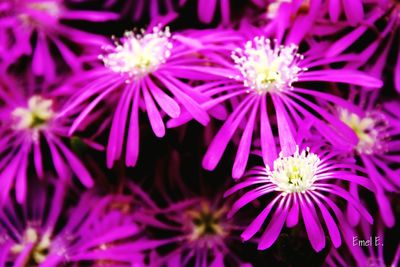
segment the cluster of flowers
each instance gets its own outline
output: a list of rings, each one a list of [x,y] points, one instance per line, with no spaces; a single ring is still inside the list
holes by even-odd
[[[396,266],[400,263],[399,224],[400,161],[400,3],[389,0],[252,0],[244,1],[222,0],[0,0],[0,266],[266,266],[318,265],[335,266]],[[118,37],[107,38],[110,30]],[[301,254],[293,259],[287,254]]]

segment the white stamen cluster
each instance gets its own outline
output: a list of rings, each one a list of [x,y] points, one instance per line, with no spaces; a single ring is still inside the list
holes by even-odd
[[[29,98],[27,107],[19,107],[15,108],[12,112],[12,116],[14,120],[13,128],[17,130],[39,130],[46,126],[49,120],[53,118],[55,114],[52,108],[53,102],[52,100],[44,98],[36,95]]]
[[[297,53],[298,47],[293,44],[288,46],[278,45],[276,41],[272,44],[270,39],[258,36],[254,38],[254,40],[246,42],[245,49],[238,49],[232,53],[232,58],[236,64],[236,66],[240,71],[243,77],[238,77],[239,80],[243,80],[244,86],[251,88],[253,90],[259,94],[270,93],[277,93],[292,89],[292,83],[298,80],[298,74],[307,69],[298,67],[298,64],[303,57],[303,56]]]
[[[295,152],[292,156],[285,157],[281,152],[278,159],[274,161],[273,171],[271,171],[270,178],[272,182],[278,186],[279,190],[285,193],[305,192],[312,186],[316,179],[316,175],[318,167],[320,163],[320,158],[315,154],[310,152],[309,148],[308,148],[300,153],[298,146]]]
[[[170,40],[171,34],[168,27],[163,31],[158,27],[154,27],[152,33],[147,33],[143,30],[138,35],[131,31],[125,32],[124,37],[117,41],[115,41],[115,47],[106,47],[104,48],[109,54],[99,56],[105,66],[115,72],[129,76],[128,82],[132,79],[139,79],[144,76],[157,70],[171,55],[172,43]]]
[[[36,264],[40,264],[41,263],[46,259],[49,247],[50,247],[51,240],[50,242],[50,235],[48,234],[44,234],[40,239],[39,235],[35,229],[30,227],[31,228],[26,229],[26,230],[23,237],[23,243],[19,244],[15,244],[15,245],[11,247],[11,252],[15,254],[19,254],[20,253],[24,250],[26,245],[33,244],[35,244],[34,245],[31,251],[31,255],[32,259]]]
[[[339,112],[340,119],[354,131],[357,136],[359,140],[355,148],[354,148],[357,153],[362,154],[366,154],[368,155],[383,151],[386,149],[384,141],[387,137],[386,131],[388,127],[388,123],[382,114],[378,113],[368,113],[365,117],[361,117],[354,113],[352,113],[345,109],[340,109]]]

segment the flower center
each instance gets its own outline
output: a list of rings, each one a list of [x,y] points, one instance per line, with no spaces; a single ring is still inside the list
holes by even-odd
[[[37,2],[29,3],[27,6],[31,9],[43,12],[50,16],[54,17],[58,17],[61,12],[61,9],[59,3],[56,2],[58,1],[41,1]]]
[[[41,14],[45,14],[46,16],[51,17],[56,19],[60,17],[62,7],[61,9],[60,3],[56,1],[34,1],[27,3],[23,9],[27,9],[36,12],[40,12]],[[39,22],[34,16],[29,14],[29,13],[22,10],[21,14],[18,16],[25,25],[30,26],[36,27],[41,25],[44,21]]]
[[[152,33],[144,33],[143,29],[141,34],[136,34],[131,31],[125,33],[124,37],[115,42],[115,46],[105,48],[108,54],[99,56],[105,66],[115,72],[127,75],[131,78],[135,79],[139,79],[144,76],[157,70],[171,55],[172,44],[170,40],[171,35],[168,27],[163,31],[158,27],[154,27]]]
[[[281,151],[279,158],[274,161],[273,171],[271,173],[270,177],[272,182],[277,185],[280,190],[286,193],[303,192],[307,191],[313,184],[316,178],[316,174],[318,166],[320,162],[320,158],[314,153],[310,153],[308,148],[300,153],[298,147],[297,146],[296,152],[292,156],[284,157]]]
[[[298,73],[307,69],[298,67],[298,64],[303,57],[297,53],[298,47],[294,44],[287,46],[278,45],[276,40],[272,46],[270,39],[258,36],[254,38],[254,40],[246,42],[245,49],[239,49],[233,52],[232,57],[237,67],[240,71],[242,75],[244,85],[254,90],[259,94],[263,94],[268,92],[273,93],[281,92],[292,88],[292,83],[298,80]]]
[[[187,214],[191,224],[191,233],[188,239],[192,241],[214,236],[223,236],[227,233],[221,223],[221,218],[226,212],[225,207],[215,211],[211,210],[209,203],[203,202],[200,210],[191,210],[187,212]]]
[[[12,111],[12,115],[14,119],[14,128],[20,130],[36,130],[41,129],[47,125],[48,121],[52,119],[55,115],[52,108],[53,102],[52,100],[42,98],[41,96],[32,96],[28,101],[28,107],[20,107],[16,108]]]
[[[376,152],[384,150],[384,142],[387,123],[382,114],[375,114],[371,113],[370,116],[361,117],[344,109],[339,111],[340,119],[354,131],[357,136],[359,140],[355,148],[356,151],[360,154],[372,154]]]
[[[17,255],[22,252],[23,252],[27,244],[28,245],[33,244],[29,255],[25,262],[27,263],[27,266],[35,266],[43,262],[46,258],[49,252],[50,244],[51,242],[49,234],[44,234],[40,239],[37,231],[33,228],[29,228],[24,232],[23,243],[21,244],[16,244],[11,248],[11,252]]]

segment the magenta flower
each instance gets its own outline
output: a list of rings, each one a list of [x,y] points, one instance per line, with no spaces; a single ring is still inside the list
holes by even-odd
[[[175,234],[166,245],[171,245],[175,248],[165,255],[161,255],[158,264],[164,266],[195,266],[199,267],[214,266],[251,266],[241,261],[235,254],[231,246],[235,238],[234,233],[239,227],[228,221],[226,217],[228,207],[223,205],[218,201],[213,203],[201,198],[193,198],[180,202],[174,203],[160,212],[160,216],[165,217],[166,223],[163,228],[168,231]]]
[[[21,206],[9,200],[6,205],[0,212],[0,266],[39,266],[43,267],[58,266],[73,264],[82,265],[107,263],[111,266],[126,266],[130,263],[139,266],[145,266],[146,238],[143,231],[143,227],[133,221],[132,214],[126,213],[118,205],[126,203],[125,196],[113,195],[103,197],[97,196],[92,192],[87,192],[80,196],[79,203],[72,207],[66,200],[66,184],[58,183],[53,190],[45,188],[42,184],[32,185],[29,197]]]
[[[335,58],[327,59],[322,56],[326,45],[314,43],[302,56],[298,52],[298,47],[294,44],[286,46],[271,41],[263,36],[258,36],[246,43],[244,48],[235,50],[232,55],[232,62],[216,59],[217,64],[221,64],[226,68],[225,76],[212,82],[199,86],[198,90],[209,96],[214,96],[213,100],[203,103],[203,108],[210,109],[220,103],[229,100],[233,110],[219,131],[210,144],[203,160],[203,167],[208,170],[214,170],[230,140],[234,138],[235,133],[240,132],[241,134],[232,174],[235,179],[241,177],[246,167],[253,137],[256,133],[260,137],[263,158],[265,164],[271,164],[277,155],[273,131],[277,129],[280,145],[284,155],[289,155],[294,153],[296,145],[296,134],[304,120],[315,123],[315,128],[332,143],[339,146],[348,145],[338,133],[339,129],[349,141],[355,143],[357,139],[353,131],[337,118],[327,112],[315,103],[315,99],[323,99],[338,106],[343,106],[353,109],[347,102],[338,97],[326,92],[319,90],[302,88],[306,86],[312,88],[319,85],[314,82],[346,83],[375,88],[381,87],[382,82],[362,72],[350,68],[332,69],[322,67],[330,63],[351,60],[352,56],[339,56]],[[176,126],[187,120],[189,116],[182,116],[178,120],[172,121],[169,126]],[[272,109],[276,116],[276,126],[271,114]]]
[[[375,197],[383,220],[387,227],[392,227],[395,223],[395,217],[387,193],[400,192],[400,183],[399,174],[397,169],[400,164],[400,142],[398,138],[400,135],[400,118],[399,114],[400,110],[400,103],[396,102],[391,102],[384,104],[382,109],[377,108],[373,100],[375,98],[374,94],[362,93],[358,93],[359,101],[358,105],[362,111],[355,113],[342,109],[337,110],[339,118],[350,127],[358,137],[358,141],[355,145],[349,146],[355,156],[359,158],[359,164],[365,169],[376,189]],[[351,221],[356,225],[359,220],[358,213],[350,212]],[[357,186],[350,190],[358,198]],[[371,101],[364,101],[367,99],[371,99]],[[353,94],[353,98],[357,95]]]
[[[297,225],[301,216],[309,239],[314,250],[321,251],[325,246],[325,235],[321,222],[325,224],[334,247],[339,247],[341,243],[341,237],[339,228],[343,228],[344,215],[336,203],[335,197],[345,200],[365,218],[371,224],[373,219],[366,209],[347,191],[342,187],[342,183],[334,183],[335,181],[355,183],[372,191],[373,187],[369,180],[351,172],[353,166],[351,162],[335,160],[336,154],[329,152],[312,153],[309,148],[300,152],[298,146],[293,155],[286,156],[281,152],[279,156],[270,167],[256,167],[247,172],[246,179],[227,191],[225,195],[230,195],[242,189],[251,188],[233,204],[229,214],[231,216],[244,206],[263,196],[272,196],[271,200],[262,211],[246,229],[242,234],[243,240],[248,240],[257,233],[270,215],[271,218],[259,241],[258,248],[262,250],[271,247],[278,237],[285,222],[288,227],[293,227]]]
[[[163,137],[165,133],[165,128],[162,118],[164,113],[172,118],[177,118],[183,109],[203,125],[209,123],[209,116],[200,106],[197,101],[210,99],[195,91],[192,87],[181,80],[208,80],[213,79],[222,71],[209,65],[207,58],[201,54],[202,50],[207,48],[207,45],[203,46],[201,33],[195,35],[198,39],[193,39],[189,36],[184,36],[177,34],[172,37],[167,27],[164,31],[158,27],[153,27],[151,31],[138,33],[128,32],[114,45],[105,48],[106,53],[99,58],[103,61],[104,66],[89,72],[82,79],[86,85],[73,97],[68,109],[72,110],[79,105],[87,105],[81,114],[77,117],[70,130],[71,135],[92,110],[103,100],[109,103],[114,110],[107,148],[107,164],[110,168],[116,160],[120,158],[126,147],[125,162],[127,166],[135,166],[138,157],[139,147],[139,108],[146,111],[153,131],[157,137]]]
[[[371,28],[367,25],[374,25],[381,22],[385,23],[383,27],[374,29],[379,33],[379,38],[376,38],[363,49],[359,55],[359,62],[357,67],[363,66],[370,73],[378,77],[383,77],[389,72],[393,72],[393,76],[394,88],[400,93],[400,55],[399,44],[396,37],[399,33],[400,29],[400,19],[399,21],[400,8],[399,4],[388,0],[374,0],[369,4],[374,4],[369,12],[364,24],[352,30],[333,43],[332,47],[325,52],[328,57],[334,57],[349,48],[355,41],[360,40],[361,37],[366,35]],[[393,58],[394,60],[394,67],[391,63],[389,69],[387,62]]]
[[[77,48],[82,49],[88,48],[93,49],[101,43],[105,43],[102,37],[79,30],[67,25],[62,21],[84,20],[88,22],[100,22],[118,18],[116,14],[108,12],[103,12],[83,10],[74,10],[69,8],[63,0],[12,0],[0,3],[0,57],[6,65],[16,62],[20,57],[25,55],[31,57],[31,66],[33,75],[42,76],[49,80],[54,80],[56,76],[57,59],[61,58],[63,63],[71,69],[75,71],[81,68]],[[53,57],[52,49],[53,45],[57,50],[57,56]],[[64,42],[67,38],[68,42]]]
[[[72,173],[76,175],[82,184],[88,187],[93,186],[93,179],[84,165],[65,143],[67,135],[69,121],[58,116],[63,103],[60,96],[44,87],[39,91],[34,89],[33,85],[23,86],[4,76],[0,84],[1,92],[0,96],[1,100],[0,111],[1,117],[0,134],[1,138],[0,151],[1,158],[0,165],[0,198],[2,203],[7,198],[14,185],[18,202],[23,203],[28,189],[27,184],[29,176],[28,169],[33,168],[40,179],[45,175],[45,164],[52,163],[58,177],[64,181],[71,179]],[[48,149],[51,154],[46,154]]]

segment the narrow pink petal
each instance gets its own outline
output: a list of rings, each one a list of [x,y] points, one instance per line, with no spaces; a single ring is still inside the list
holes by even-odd
[[[27,243],[26,245],[25,243],[23,250],[18,254],[14,263],[13,262],[13,267],[22,267],[26,266],[26,262],[29,257],[30,254],[34,246],[34,244],[32,243]]]
[[[377,193],[375,196],[379,207],[380,213],[384,222],[386,226],[390,228],[394,226],[395,224],[395,217],[392,206],[388,197],[383,193]]]
[[[125,135],[127,127],[127,120],[129,108],[132,101],[132,95],[135,90],[139,90],[139,86],[136,82],[127,86],[124,90],[119,100],[119,102],[114,114],[112,121],[110,133],[108,140],[107,149],[107,167],[110,168],[112,167],[114,161],[120,158],[122,153]]]
[[[198,13],[200,21],[204,23],[211,23],[212,20],[216,10],[217,0],[198,0]]]
[[[312,213],[310,209],[311,205],[309,206],[306,199],[305,201],[304,198],[301,202],[301,211],[306,230],[309,240],[311,244],[315,251],[319,252],[320,251],[325,247],[325,236],[322,227],[319,222],[318,218],[315,218],[313,213]]]
[[[248,97],[242,101],[242,102],[229,117],[228,119],[221,128],[216,135],[210,145],[203,159],[202,164],[205,169],[209,170],[213,170],[216,166],[220,160],[225,149],[239,125],[250,108],[255,101],[255,99],[251,97]]]
[[[360,22],[363,19],[364,15],[363,5],[362,0],[355,0],[349,1],[343,0],[343,6],[346,16],[347,17],[349,22],[353,24]]]
[[[43,167],[41,150],[40,145],[40,140],[38,139],[33,145],[33,157],[35,169],[37,174],[39,178],[43,178]]]
[[[259,242],[258,247],[259,250],[264,250],[272,246],[278,237],[281,231],[288,214],[288,206],[290,202],[287,198],[285,205],[285,207],[281,207],[282,205],[282,201],[280,204],[272,218],[266,229],[262,235]]]
[[[260,125],[260,129],[261,145],[262,153],[264,164],[265,164],[271,167],[273,166],[273,162],[277,157],[276,145],[274,139],[270,124],[269,119],[267,112],[267,105],[266,96],[261,98],[261,102],[260,121],[261,119]]]
[[[281,101],[278,97],[274,96],[272,96],[277,118],[279,137],[281,149],[284,155],[287,156],[291,155],[295,152],[296,148],[296,142],[293,135],[292,128],[290,124],[290,118],[287,113]]]
[[[182,92],[174,83],[172,79],[168,79],[164,78],[159,75],[157,77],[171,92],[186,109],[193,117],[195,119],[199,122],[204,125],[207,125],[210,119],[206,111],[201,108],[201,106],[191,98]]]
[[[83,20],[93,22],[102,22],[111,20],[115,20],[119,18],[119,16],[117,13],[101,11],[76,10],[67,10],[62,13],[62,19],[71,20]]]
[[[245,170],[250,152],[252,138],[254,127],[255,120],[259,107],[260,99],[258,98],[256,102],[252,108],[251,114],[247,121],[247,124],[243,133],[241,139],[236,155],[233,167],[232,174],[233,178],[236,179],[240,178],[243,174]]]
[[[228,25],[230,21],[230,12],[231,8],[230,7],[230,0],[220,0],[221,15],[221,19],[223,24]]]
[[[283,200],[281,195],[275,197],[268,205],[252,222],[245,230],[241,235],[242,238],[246,241],[248,240],[258,232],[262,225],[265,221],[268,215],[278,200],[282,199],[282,201],[284,201],[284,197]]]
[[[368,223],[372,224],[373,223],[373,219],[371,215],[365,208],[362,204],[358,202],[346,191],[337,185],[327,184],[323,186],[325,187],[319,186],[319,190],[321,190],[326,191],[341,197],[342,198],[346,200],[349,204],[353,205],[362,216],[366,219]]]
[[[298,224],[299,218],[299,205],[296,194],[293,194],[292,199],[293,199],[293,203],[292,206],[289,211],[286,222],[286,226],[290,228],[295,226]]]
[[[400,52],[398,52],[397,57],[397,59],[394,71],[394,81],[395,88],[399,94],[400,92]]]
[[[366,87],[379,89],[383,86],[383,82],[381,80],[374,77],[366,74],[363,72],[355,70],[344,70],[346,69],[341,70],[337,69],[336,70],[330,69],[332,70],[318,70],[305,72],[299,75],[299,81],[304,82],[312,81],[331,82],[343,83]]]
[[[343,37],[336,42],[330,47],[326,53],[327,57],[334,57],[341,54],[344,51],[348,48],[367,31],[368,27],[364,26],[360,26]]]
[[[94,183],[92,178],[89,172],[86,168],[82,163],[79,158],[72,153],[63,143],[55,139],[54,140],[55,144],[56,143],[63,153],[66,159],[70,165],[72,170],[76,175],[82,183],[84,185],[87,187],[92,187]]]
[[[332,22],[337,22],[339,18],[341,9],[341,0],[329,0],[329,15]]]
[[[78,71],[81,67],[81,62],[79,61],[77,56],[71,51],[69,47],[68,47],[62,42],[58,39],[56,38],[52,38],[52,40],[59,50],[62,57],[68,65],[73,71]]]
[[[27,148],[29,149],[24,149],[24,152],[22,154],[21,159],[16,176],[16,183],[15,187],[16,191],[16,196],[18,203],[22,204],[25,200],[27,192],[27,172],[28,162],[29,150],[31,149]]]
[[[36,45],[34,53],[32,60],[32,72],[36,75],[41,76],[45,75],[49,77],[50,79],[54,77],[54,72],[55,68],[54,63],[50,54],[48,43],[47,44],[46,38],[43,33],[39,33],[37,37]]]
[[[9,163],[5,169],[1,171],[0,178],[0,189],[1,187],[0,194],[0,204],[4,203],[4,202],[9,196],[9,194],[15,180],[15,176],[17,172],[17,168],[22,156],[20,152],[21,151],[18,151],[15,157]]]
[[[325,222],[333,244],[337,249],[341,244],[341,238],[339,230],[335,221],[331,215],[326,207],[313,195],[311,196],[313,197],[315,204],[316,202],[318,206],[321,211],[322,216]]]
[[[238,183],[231,188],[225,192],[224,197],[226,197],[246,187],[258,184],[268,183],[267,177],[258,177],[256,178],[252,177],[242,182]],[[246,174],[248,174],[247,172]]]
[[[52,137],[46,136],[47,142],[48,143],[54,167],[59,178],[66,180],[70,178],[71,176],[71,172],[69,168],[67,166],[64,160],[55,146],[51,138]]]
[[[159,112],[149,92],[148,91],[147,85],[144,81],[142,91],[146,108],[147,114],[153,131],[157,137],[163,137],[165,134],[165,127],[163,121]]]
[[[151,93],[156,101],[160,106],[171,118],[178,118],[181,112],[179,105],[177,104],[175,100],[170,97],[165,93],[157,86],[154,83],[151,79],[147,79],[148,85],[148,87]]]
[[[103,92],[92,101],[80,114],[75,120],[71,127],[69,131],[69,135],[72,135],[82,122],[93,109],[110,93],[119,86],[119,83],[116,84],[110,87]]]
[[[140,94],[139,90],[136,90],[133,101],[132,102],[132,107],[130,120],[127,140],[126,157],[126,165],[129,166],[135,166],[138,158],[139,150],[139,121],[138,117],[139,109],[139,102]]]
[[[277,188],[273,187],[267,188],[266,186],[262,186],[258,188],[247,192],[236,201],[235,201],[230,210],[228,214],[228,217],[230,217],[234,214],[240,209],[254,200],[273,191]]]

